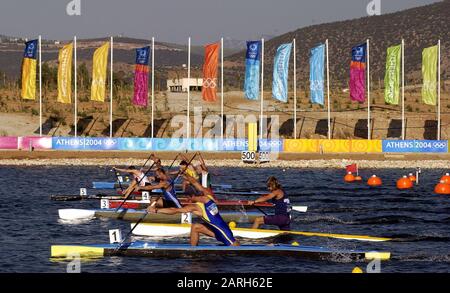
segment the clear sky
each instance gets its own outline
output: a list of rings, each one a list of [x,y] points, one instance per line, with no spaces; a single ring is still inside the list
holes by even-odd
[[[216,40],[222,36],[238,40],[252,39],[265,35],[277,35],[309,25],[367,16],[366,7],[371,0],[81,0],[81,16],[67,16],[65,7],[72,0],[0,0],[0,34],[22,37],[33,37],[41,33],[45,39],[70,39],[74,34],[81,38],[100,37],[120,34],[131,37],[148,38],[153,36],[161,41],[184,43],[189,35],[195,45]],[[381,13],[387,13],[432,3],[440,0],[381,0]]]

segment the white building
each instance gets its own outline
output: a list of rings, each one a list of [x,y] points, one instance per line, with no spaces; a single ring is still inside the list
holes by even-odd
[[[188,88],[188,86],[190,87],[190,91],[201,91],[203,82],[203,78],[182,78],[180,79],[168,79],[167,82],[167,90],[171,92],[187,92]]]

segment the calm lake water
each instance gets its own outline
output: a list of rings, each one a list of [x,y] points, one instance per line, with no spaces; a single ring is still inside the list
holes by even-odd
[[[409,191],[398,191],[395,187],[395,180],[411,170],[389,169],[360,171],[365,178],[375,173],[384,179],[384,187],[373,189],[364,184],[345,184],[342,179],[344,171],[324,169],[256,169],[222,168],[213,170],[215,183],[231,184],[237,188],[264,189],[266,178],[271,175],[277,176],[294,204],[309,206],[308,213],[294,214],[293,228],[297,230],[393,237],[399,239],[392,242],[375,243],[295,236],[291,239],[257,240],[261,243],[298,241],[301,245],[317,245],[341,249],[356,249],[390,251],[393,259],[382,263],[381,272],[450,272],[450,197],[433,195],[434,185],[446,170],[424,170],[420,179],[422,184]],[[91,187],[93,181],[113,181],[110,167],[7,167],[1,166],[0,177],[3,181],[0,199],[1,242],[0,251],[0,272],[66,272],[67,262],[57,262],[49,260],[51,244],[92,244],[109,242],[108,229],[121,228],[125,234],[130,230],[128,223],[110,220],[94,220],[80,224],[66,224],[58,221],[58,208],[95,208],[99,205],[98,201],[67,202],[53,202],[48,199],[51,194],[78,194],[81,187]],[[349,272],[356,266],[365,268],[366,262],[354,263],[338,256],[332,261],[318,261],[288,257],[252,257],[227,257],[200,259],[159,259],[132,257],[111,257],[82,263],[81,272]],[[188,242],[187,237],[169,240],[175,242]],[[217,243],[213,240],[203,239],[202,243]],[[92,195],[99,191],[88,190]],[[243,243],[255,243],[248,240]]]

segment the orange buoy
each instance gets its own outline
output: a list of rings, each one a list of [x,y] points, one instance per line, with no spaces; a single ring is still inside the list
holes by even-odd
[[[450,184],[450,174],[448,173],[445,174],[445,175],[441,177],[440,181],[443,181],[444,184]]]
[[[345,182],[350,183],[355,181],[355,176],[350,172],[349,172],[345,175],[344,180]]]
[[[441,180],[440,183],[439,183],[435,186],[435,190],[434,190],[436,194],[449,195],[450,195],[450,186],[449,184],[445,184],[443,180]]]
[[[403,190],[412,188],[413,186],[412,180],[411,180],[406,176],[401,177],[403,178],[398,179],[396,185],[398,189]]]
[[[360,176],[355,176],[355,181],[360,182],[362,181],[362,177]]]
[[[417,180],[416,176],[411,173],[410,173],[408,177],[408,179],[412,182],[416,182]]]
[[[380,178],[375,175],[374,175],[368,179],[367,184],[372,187],[377,187],[382,185],[382,181],[381,178]]]

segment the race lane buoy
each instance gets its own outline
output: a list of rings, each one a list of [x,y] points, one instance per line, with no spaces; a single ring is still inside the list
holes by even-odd
[[[352,270],[352,273],[363,273],[363,270],[361,269],[362,268],[356,267]]]
[[[232,221],[230,222],[229,223],[229,227],[232,229],[236,228],[236,222]]]
[[[445,174],[445,175],[441,177],[440,181],[443,181],[444,184],[450,184],[450,174],[448,173]]]
[[[406,176],[401,177],[403,178],[398,179],[396,185],[398,190],[404,190],[409,189],[413,187],[413,182]]]
[[[350,183],[355,181],[355,176],[350,172],[349,172],[345,175],[344,180],[345,182]]]
[[[362,177],[358,175],[359,176],[355,176],[355,181],[357,182],[361,182],[362,181]]]
[[[411,173],[409,173],[408,179],[412,182],[416,182],[417,180],[416,176]]]
[[[442,179],[435,187],[435,190],[434,190],[436,194],[447,195],[449,195],[450,193],[450,185],[445,183]]]
[[[367,184],[372,187],[377,187],[382,185],[382,181],[381,178],[380,178],[375,175],[374,175],[368,179]]]

